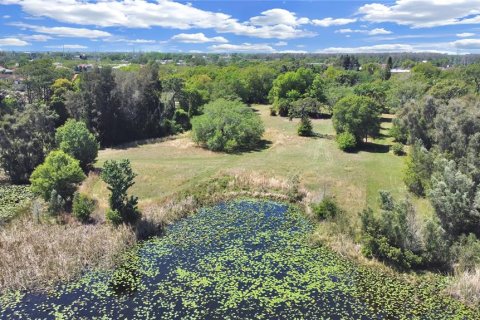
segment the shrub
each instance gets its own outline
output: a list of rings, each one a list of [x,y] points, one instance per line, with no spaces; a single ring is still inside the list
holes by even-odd
[[[379,259],[390,263],[398,267],[406,269],[423,265],[421,238],[419,238],[416,222],[416,213],[411,203],[407,200],[395,204],[389,193],[384,191],[380,195],[382,211],[379,217],[375,217],[371,209],[365,209],[361,215],[362,235],[363,242],[362,253],[368,257],[375,257]]]
[[[450,259],[450,252],[449,243],[447,239],[445,230],[441,227],[440,223],[437,218],[427,221],[425,226],[423,230],[424,254],[423,252],[424,263],[430,266],[441,267],[447,265]]]
[[[323,220],[335,217],[340,210],[333,198],[329,197],[325,197],[321,202],[312,206],[313,213],[321,220]]]
[[[460,236],[459,240],[452,246],[452,253],[456,263],[458,271],[475,271],[475,267],[480,265],[480,240],[478,240],[474,234],[470,233],[468,236],[464,235]]]
[[[301,119],[297,132],[299,136],[312,136],[313,133],[312,128],[312,123],[310,119],[306,116],[305,116],[301,118]]]
[[[269,109],[270,113],[270,116],[277,116],[277,112],[275,108],[274,107],[270,107]]]
[[[204,108],[204,114],[193,119],[192,122],[192,133],[194,141],[214,151],[221,151],[232,152],[244,149],[254,148],[260,141],[264,131],[264,127],[260,117],[244,104],[238,101],[229,101],[220,99],[208,104]]]
[[[112,225],[117,226],[123,223],[123,219],[122,216],[118,210],[113,210],[111,209],[106,212],[106,220],[109,221]]]
[[[53,190],[55,190],[64,200],[68,201],[76,190],[78,184],[84,180],[85,176],[79,164],[79,161],[62,151],[52,151],[46,158],[44,163],[40,165],[35,169],[30,178],[32,192],[42,197],[45,201],[49,201]]]
[[[57,216],[59,214],[64,210],[65,206],[65,200],[58,194],[56,190],[52,190],[49,201],[48,202],[48,213],[53,216]]]
[[[191,125],[189,116],[187,112],[182,109],[176,109],[174,116],[174,120],[177,125],[181,127],[182,130],[187,130],[191,129]]]
[[[133,224],[140,218],[140,213],[137,208],[138,198],[132,196],[128,197],[127,190],[135,184],[134,179],[136,176],[132,169],[128,159],[118,160],[107,160],[104,165],[101,175],[101,178],[108,184],[108,188],[111,192],[109,202],[111,210],[107,214],[107,220],[111,221],[115,226],[123,222]]]
[[[71,119],[68,119],[65,124],[56,130],[55,138],[59,149],[79,160],[82,168],[85,172],[95,161],[98,154],[99,145],[94,135],[88,129],[85,123]]]
[[[399,143],[395,143],[394,145],[393,143],[392,150],[395,155],[399,155],[399,156],[404,154],[404,149],[403,144]]]
[[[72,213],[74,217],[78,220],[82,222],[87,222],[90,218],[92,212],[94,211],[95,207],[95,200],[91,199],[86,195],[77,192],[74,195],[72,209]]]
[[[354,150],[357,144],[356,139],[352,133],[348,132],[344,132],[337,135],[336,140],[339,148],[343,151],[349,151]]]

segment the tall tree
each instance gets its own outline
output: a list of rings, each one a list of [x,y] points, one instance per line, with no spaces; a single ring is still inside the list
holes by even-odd
[[[56,114],[44,105],[34,104],[26,106],[25,110],[17,110],[12,114],[6,115],[0,122],[0,164],[5,172],[14,183],[26,183],[35,167],[43,162],[46,154],[54,146],[54,133]]]

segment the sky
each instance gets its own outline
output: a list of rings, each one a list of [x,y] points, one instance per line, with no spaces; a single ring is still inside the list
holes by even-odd
[[[72,52],[115,51],[139,51],[228,53],[233,52],[258,53],[359,53],[382,52],[435,52],[453,54],[480,53],[480,0],[395,0],[387,1],[339,0],[335,1],[315,0],[299,0],[287,1],[269,0],[243,1],[223,0],[184,1],[170,0],[0,0],[0,50],[31,51],[68,51]]]

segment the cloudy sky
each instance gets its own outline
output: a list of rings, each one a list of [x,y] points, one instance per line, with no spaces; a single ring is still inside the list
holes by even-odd
[[[268,1],[262,0],[250,1],[216,0],[190,1],[158,0],[0,0],[0,50],[35,51],[57,50],[80,51],[130,51],[134,50],[174,52],[313,52],[326,53],[349,52],[413,52],[426,51],[452,53],[480,53],[480,0],[402,0],[380,1],[346,0],[328,1],[322,0]]]

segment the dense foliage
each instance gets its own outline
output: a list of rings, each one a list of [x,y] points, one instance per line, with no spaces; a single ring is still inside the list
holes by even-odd
[[[31,186],[31,190],[46,201],[50,201],[52,192],[54,191],[65,201],[70,201],[79,183],[85,179],[85,175],[81,168],[78,160],[62,151],[58,150],[59,151],[53,151],[46,157],[45,161],[34,170],[30,178]]]
[[[72,203],[72,215],[77,219],[82,222],[88,222],[92,213],[95,208],[95,201],[84,194],[77,192],[74,195]]]
[[[370,97],[351,95],[341,99],[335,105],[333,111],[333,124],[337,134],[347,132],[352,133],[358,144],[363,141],[367,141],[368,136],[374,136],[378,135],[380,127],[380,121],[379,117],[380,113],[376,104]]]
[[[55,136],[56,143],[59,149],[70,155],[80,161],[81,168],[85,171],[92,166],[95,161],[98,154],[98,150],[99,146],[94,135],[86,127],[85,123],[69,119],[63,126],[57,128]]]
[[[133,196],[128,197],[127,190],[135,184],[134,180],[136,176],[132,169],[128,159],[115,161],[111,160],[105,162],[102,170],[101,177],[108,186],[107,187],[111,193],[109,199],[110,209],[107,213],[107,218],[112,224],[117,225],[124,223],[134,224],[140,217],[140,212],[137,207],[138,198]]]
[[[6,114],[0,121],[0,165],[13,183],[23,183],[28,182],[30,175],[37,165],[43,162],[45,156],[54,144],[54,124],[56,117],[54,112],[48,109],[45,105],[31,104],[22,109],[15,110],[12,114]]]
[[[264,127],[259,116],[250,108],[238,101],[231,101],[220,99],[204,106],[204,114],[193,119],[192,122],[192,134],[194,141],[214,151],[220,151],[233,152],[257,147],[262,137],[264,131]]]

